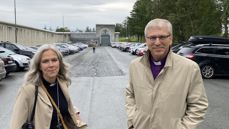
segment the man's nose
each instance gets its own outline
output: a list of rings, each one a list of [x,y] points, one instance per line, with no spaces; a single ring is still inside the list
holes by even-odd
[[[155,40],[154,44],[156,45],[160,45],[161,41],[160,43],[160,38],[157,37]]]

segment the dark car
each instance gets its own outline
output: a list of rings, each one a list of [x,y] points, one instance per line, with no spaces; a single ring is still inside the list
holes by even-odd
[[[171,48],[174,53],[177,53],[182,47],[196,45],[191,42],[180,42],[175,44],[171,47]]]
[[[193,43],[196,44],[229,44],[229,38],[222,37],[216,36],[190,36],[189,40],[188,41]]]
[[[0,51],[0,57],[4,63],[5,68],[6,72],[6,76],[7,75],[11,72],[12,72],[16,71],[17,67],[15,62],[12,57],[11,57],[7,54],[5,54],[5,52],[1,50]]]
[[[211,45],[203,44],[198,44],[200,45],[187,46],[180,49],[177,53],[178,54],[190,59],[194,61],[199,65],[203,78],[212,78],[216,75],[229,75],[229,66],[228,68],[229,62],[229,45],[215,45],[209,44]]]
[[[30,49],[22,45],[17,43],[6,42],[2,42],[1,41],[0,46],[15,52],[15,53],[27,56],[31,58],[32,58],[35,53],[35,51],[33,51]]]

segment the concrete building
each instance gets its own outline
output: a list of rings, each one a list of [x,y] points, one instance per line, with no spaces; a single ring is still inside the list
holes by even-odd
[[[21,25],[17,25],[16,28],[16,34],[17,36],[15,36],[15,24],[4,22],[0,21],[0,41],[6,41],[15,42],[17,37],[17,43],[19,43],[30,46],[40,44],[48,43],[61,42],[65,42],[70,41],[70,33],[60,33],[52,32],[44,30],[34,28],[26,26]]]
[[[117,42],[119,38],[119,32],[115,32],[115,25],[113,24],[96,24],[96,32],[71,32],[71,41],[76,42],[97,42],[99,45],[104,46],[110,45],[111,42]]]
[[[107,46],[108,45],[112,42],[118,41],[119,37],[119,32],[115,32],[115,25],[113,24],[96,24],[96,32],[53,32],[35,28],[30,27],[21,25],[17,25],[10,23],[0,21],[0,41],[4,41],[15,42],[17,38],[17,43],[23,44],[29,46],[48,43],[63,42],[81,42],[88,43],[95,42],[99,45]],[[15,30],[16,27],[16,32]]]

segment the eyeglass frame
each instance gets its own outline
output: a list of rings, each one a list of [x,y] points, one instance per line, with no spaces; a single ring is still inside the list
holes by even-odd
[[[152,42],[154,42],[158,39],[161,41],[165,41],[167,38],[171,36],[171,34],[167,34],[169,35],[163,35],[155,36],[145,37],[148,39]]]

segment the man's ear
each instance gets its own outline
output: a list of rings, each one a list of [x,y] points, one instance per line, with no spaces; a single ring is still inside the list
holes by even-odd
[[[173,41],[173,37],[172,34],[169,38],[171,39],[170,46],[172,46]]]

